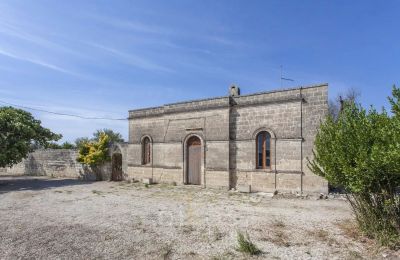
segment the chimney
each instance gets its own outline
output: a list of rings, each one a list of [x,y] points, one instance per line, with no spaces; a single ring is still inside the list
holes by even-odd
[[[229,89],[229,95],[233,97],[234,96],[239,96],[240,94],[240,88],[234,85],[231,85]]]

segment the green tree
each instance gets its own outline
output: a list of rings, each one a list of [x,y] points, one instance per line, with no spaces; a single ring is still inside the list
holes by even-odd
[[[368,111],[353,102],[345,102],[344,106],[336,119],[330,115],[322,124],[315,140],[314,159],[308,163],[310,168],[315,174],[325,177],[332,185],[343,187],[347,193],[347,197],[352,207],[361,230],[369,236],[374,237],[384,245],[399,246],[400,222],[400,198],[396,191],[400,184],[400,114],[398,110],[400,103],[400,90],[393,86],[393,97],[389,98],[392,106],[393,115],[389,115],[384,109],[380,113],[371,107]]]
[[[76,146],[73,144],[67,141],[61,144],[61,149],[76,149]]]
[[[335,119],[337,119],[339,113],[343,102],[351,102],[355,103],[361,95],[360,91],[354,88],[349,88],[343,93],[338,93],[335,99],[330,99],[328,103],[328,111],[331,116]]]
[[[48,145],[47,148],[54,149],[74,149],[77,147],[74,144],[70,143],[67,141],[65,142],[61,144],[60,144],[53,142]]]
[[[93,140],[100,140],[100,137],[102,133],[106,134],[109,138],[109,142],[112,143],[119,143],[124,142],[124,140],[121,134],[113,131],[114,130],[108,129],[100,129],[102,130],[97,130],[93,135]]]
[[[75,143],[75,145],[78,149],[84,145],[84,144],[89,142],[91,140],[87,137],[80,137],[82,138],[77,138],[74,143]]]
[[[41,122],[33,117],[29,112],[11,107],[0,107],[0,167],[9,167],[20,162],[26,157],[28,153],[33,151],[35,147],[47,147],[51,141],[58,141],[62,136],[54,133],[48,129],[41,126]]]

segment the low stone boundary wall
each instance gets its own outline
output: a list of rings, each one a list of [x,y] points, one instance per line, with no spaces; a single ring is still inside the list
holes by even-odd
[[[45,149],[41,150],[37,150],[34,152],[29,154],[26,159],[10,168],[0,168],[0,175],[21,175],[42,176],[57,177],[78,178],[88,180],[109,180],[111,175],[111,165],[108,163],[101,167],[94,169],[84,166],[76,161],[76,159],[79,151],[71,149]]]

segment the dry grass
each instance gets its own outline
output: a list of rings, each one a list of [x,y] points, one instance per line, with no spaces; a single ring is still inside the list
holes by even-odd
[[[171,244],[167,244],[163,246],[161,250],[161,258],[165,260],[170,259],[171,256],[173,251],[173,248]]]
[[[273,222],[273,226],[276,228],[285,228],[286,226],[283,220],[276,220]]]
[[[309,236],[314,238],[315,240],[326,243],[330,246],[337,245],[339,244],[337,240],[336,240],[331,233],[324,229],[318,228],[320,229],[315,229],[307,232]]]
[[[289,241],[289,238],[286,233],[282,230],[277,230],[273,233],[273,237],[271,238],[271,242],[278,246],[286,247],[290,247],[291,245]]]
[[[187,234],[189,234],[195,231],[195,229],[193,225],[187,224],[189,225],[183,225],[182,228],[182,233]]]
[[[315,229],[313,230],[308,232],[309,235],[315,238],[320,241],[326,241],[329,237],[329,232],[323,229]]]
[[[353,239],[357,240],[361,238],[362,236],[362,235],[359,230],[355,221],[351,220],[346,220],[338,223],[337,224],[337,225],[344,234],[346,236]]]

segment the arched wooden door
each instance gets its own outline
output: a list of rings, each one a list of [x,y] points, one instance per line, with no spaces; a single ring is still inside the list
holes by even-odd
[[[201,185],[201,182],[201,141],[198,137],[194,136],[188,140],[187,145],[187,184]]]
[[[111,180],[114,181],[122,181],[122,154],[118,153],[114,153],[112,156],[112,173]]]

